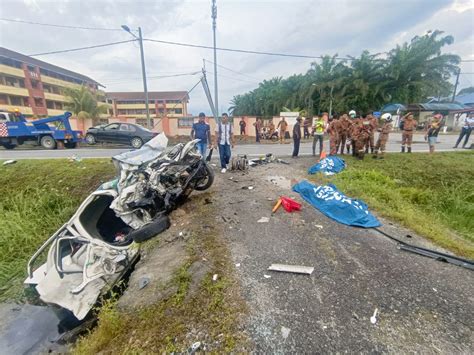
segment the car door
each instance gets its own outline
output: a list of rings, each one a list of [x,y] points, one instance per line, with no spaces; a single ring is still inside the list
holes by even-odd
[[[106,126],[105,126],[103,130],[99,130],[97,134],[97,137],[99,141],[112,143],[118,143],[118,137],[117,133],[119,130],[120,124],[118,123],[113,123]]]
[[[130,141],[132,137],[132,128],[134,128],[134,127],[128,124],[121,124],[120,127],[118,134],[119,132],[119,142],[123,144],[130,144]]]

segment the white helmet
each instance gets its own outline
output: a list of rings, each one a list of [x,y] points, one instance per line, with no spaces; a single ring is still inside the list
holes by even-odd
[[[349,116],[356,116],[356,111],[355,110],[351,110],[350,112],[349,110]]]
[[[386,121],[387,122],[391,122],[392,120],[392,115],[389,113],[384,113],[381,117],[381,119]]]

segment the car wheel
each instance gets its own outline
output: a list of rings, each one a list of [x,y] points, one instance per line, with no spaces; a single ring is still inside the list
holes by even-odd
[[[49,135],[45,135],[40,139],[40,143],[43,148],[48,149],[55,149],[56,147],[56,143],[55,139],[51,136]]]
[[[86,135],[85,140],[87,144],[92,145],[96,144],[96,139],[94,135],[90,133],[89,133],[87,134]]]
[[[205,164],[206,176],[206,177],[197,183],[195,187],[195,190],[199,191],[203,191],[208,189],[213,183],[214,179],[214,171],[210,168],[208,164]]]
[[[133,137],[131,140],[131,146],[136,149],[137,149],[141,148],[143,144],[143,140],[141,138],[137,137]]]
[[[17,146],[14,144],[8,143],[4,143],[2,144],[5,149],[10,150],[15,148]]]
[[[127,237],[127,239],[132,238],[135,242],[140,243],[152,238],[153,237],[164,231],[170,227],[170,218],[166,215],[162,215],[156,219],[140,228],[131,232]]]

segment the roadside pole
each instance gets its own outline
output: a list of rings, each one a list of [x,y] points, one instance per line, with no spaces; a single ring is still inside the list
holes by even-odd
[[[461,71],[461,69],[459,68],[457,73],[455,85],[453,94],[452,98],[452,102],[454,102],[457,90],[457,87],[459,82],[459,78]]]
[[[219,121],[218,100],[218,88],[217,67],[217,62],[216,41],[216,25],[217,11],[216,0],[212,0],[212,7],[213,29],[213,40],[214,62],[214,76],[215,96],[214,100],[215,108],[215,116],[214,118],[216,123],[220,122]]]
[[[148,93],[146,76],[145,63],[143,45],[143,41],[141,27],[138,27],[139,41],[141,57],[142,72],[143,82],[145,97],[146,115],[147,119],[147,125],[150,130],[154,129],[153,128],[151,122],[150,114],[149,109],[149,97]]]

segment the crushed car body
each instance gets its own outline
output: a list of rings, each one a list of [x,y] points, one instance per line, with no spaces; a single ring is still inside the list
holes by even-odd
[[[99,297],[116,284],[136,261],[139,255],[139,243],[154,236],[170,226],[168,213],[188,197],[193,190],[204,190],[210,187],[213,181],[213,172],[196,149],[197,140],[167,148],[168,140],[163,133],[145,144],[142,148],[115,156],[113,160],[118,172],[118,178],[102,185],[85,199],[70,220],[48,239],[29,260],[27,268],[28,276],[24,283],[34,287],[42,301],[71,311],[78,320],[84,319],[96,303]],[[46,252],[46,262],[34,270],[37,261],[43,259]]]

